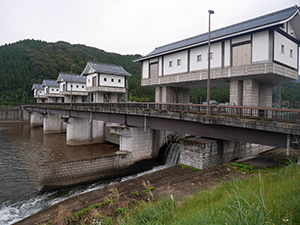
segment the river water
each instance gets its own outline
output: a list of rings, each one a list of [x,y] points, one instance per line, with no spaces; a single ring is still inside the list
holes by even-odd
[[[101,144],[73,147],[66,146],[66,139],[65,134],[50,134],[44,135],[42,128],[32,128],[27,124],[0,124],[0,225],[12,224],[41,210],[72,196],[106,186],[112,183],[118,182],[142,175],[143,173],[128,177],[111,181],[101,182],[95,183],[91,185],[74,188],[67,190],[52,192],[48,192],[41,194],[37,191],[38,182],[37,181],[39,164],[48,161],[59,161],[76,159],[113,154],[118,150],[118,146],[107,144]],[[157,167],[150,171],[144,173],[148,173],[165,168],[166,166]]]

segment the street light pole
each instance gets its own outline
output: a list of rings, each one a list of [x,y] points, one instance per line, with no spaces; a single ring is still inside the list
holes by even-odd
[[[212,10],[208,10],[209,16],[208,34],[208,69],[207,86],[207,111],[206,115],[209,116],[211,115],[210,104],[210,65],[211,57],[210,46],[211,42],[210,38],[211,22],[211,14],[214,14],[214,11]]]

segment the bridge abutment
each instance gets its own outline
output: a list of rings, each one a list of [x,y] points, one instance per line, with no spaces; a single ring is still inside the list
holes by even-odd
[[[41,114],[37,112],[31,112],[30,115],[30,126],[33,127],[41,127],[43,126],[44,116]]]
[[[256,155],[260,153],[275,148],[271,146],[258,145],[260,144],[245,143],[233,141],[228,141],[211,139],[201,138],[187,138],[181,140],[180,147],[180,157],[179,162],[185,165],[193,167],[200,169],[206,169],[214,167],[222,164],[227,163],[234,159],[239,159],[248,157]]]
[[[66,141],[67,145],[72,146],[84,145],[88,144],[101,143],[104,141],[104,122],[102,121],[98,121],[90,119],[76,118],[69,118],[67,126],[67,130]]]
[[[44,134],[58,133],[62,133],[65,132],[66,128],[66,124],[61,120],[61,116],[57,114],[47,114],[44,116],[43,125],[43,130]]]

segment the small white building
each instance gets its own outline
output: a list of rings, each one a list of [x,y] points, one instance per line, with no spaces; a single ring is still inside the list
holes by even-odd
[[[66,103],[70,103],[72,97],[72,102],[76,103],[80,103],[88,101],[87,100],[88,93],[86,90],[86,78],[82,76],[73,74],[70,74],[60,73],[58,77],[56,82],[59,83],[59,90],[60,94],[64,96],[64,102]]]
[[[132,75],[126,71],[122,66],[100,63],[92,62],[88,62],[86,66],[81,75],[86,77],[86,89],[88,93],[89,91],[90,97],[90,101],[95,103],[106,102],[114,102],[123,101],[126,99],[127,89],[127,78]]]
[[[46,99],[44,89],[45,88],[41,85],[43,84],[33,84],[32,89],[34,92],[34,97],[37,101],[37,103],[44,103]]]
[[[48,103],[60,103],[64,102],[64,97],[60,94],[59,89],[59,83],[58,83],[54,80],[43,80],[42,85],[44,87],[44,91],[46,99],[45,102]]]
[[[230,86],[230,102],[238,105],[251,106],[272,107],[272,87],[281,83],[298,79],[299,63],[300,23],[299,6],[292,6],[292,7],[219,29],[211,32],[211,50],[210,54],[211,66],[211,87]],[[189,88],[201,88],[207,86],[208,67],[208,32],[200,35],[169,44],[156,48],[151,52],[145,56],[137,60],[142,63],[142,86],[148,86],[155,87],[156,91],[156,102],[169,103],[189,103]]]

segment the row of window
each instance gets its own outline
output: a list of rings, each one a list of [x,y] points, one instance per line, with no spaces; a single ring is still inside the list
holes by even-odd
[[[79,85],[76,85],[76,88],[79,88]],[[73,85],[71,85],[71,88],[73,88]],[[82,85],[82,88],[84,88],[84,85]]]
[[[53,89],[53,88],[50,90],[54,91],[57,90],[55,91],[59,91],[59,89]]]
[[[113,83],[114,82],[114,78],[111,78],[111,82]],[[107,78],[104,78],[104,82],[107,82]],[[118,79],[118,83],[121,83],[121,79]]]
[[[284,54],[285,54],[285,47],[282,43],[281,48],[281,53]],[[289,52],[290,54],[290,58],[293,58],[293,51],[291,48]]]
[[[197,62],[202,62],[202,54],[198,54],[200,55],[197,55]],[[181,64],[181,59],[177,59],[177,66],[180,66]],[[169,67],[173,67],[173,61],[169,61]],[[211,52],[210,55],[210,59],[213,60],[213,52]]]

